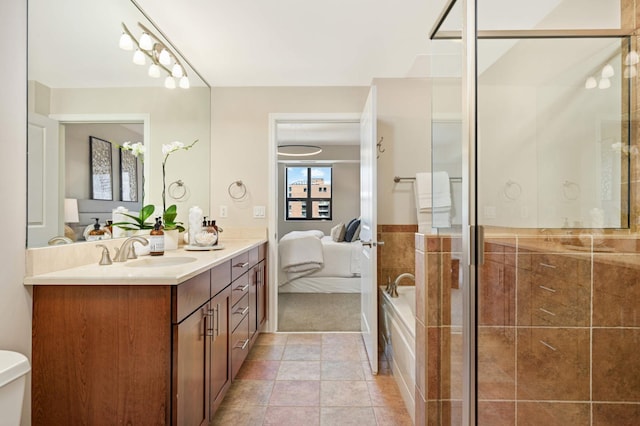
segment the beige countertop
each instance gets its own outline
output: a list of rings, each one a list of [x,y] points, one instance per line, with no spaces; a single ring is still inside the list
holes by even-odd
[[[228,239],[223,242],[224,248],[220,250],[202,251],[188,251],[182,248],[165,252],[164,256],[141,256],[137,259],[124,262],[115,262],[111,265],[98,266],[99,253],[95,253],[96,262],[56,271],[24,277],[24,285],[177,285],[242,253],[246,252],[267,242],[266,238],[248,238],[246,239]],[[151,266],[134,266],[154,262],[159,263]],[[188,263],[178,263],[182,260],[173,261],[174,258],[183,258]]]

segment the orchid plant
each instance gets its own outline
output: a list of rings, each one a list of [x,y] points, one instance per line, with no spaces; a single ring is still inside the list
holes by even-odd
[[[164,156],[162,163],[162,178],[163,188],[162,192],[163,214],[164,230],[171,230],[176,229],[182,233],[185,229],[182,222],[178,222],[175,220],[177,216],[177,206],[174,204],[167,208],[166,203],[166,164],[168,159],[171,154],[182,149],[186,151],[192,148],[198,141],[197,139],[189,145],[186,145],[178,141],[174,141],[168,144],[163,144],[162,148],[162,152]]]
[[[186,145],[178,141],[174,141],[168,144],[163,144],[162,149],[163,158],[162,165],[162,185],[163,183],[162,195],[163,215],[162,213],[163,225],[164,230],[172,230],[177,229],[180,233],[185,230],[182,222],[176,221],[177,213],[177,206],[174,204],[167,207],[166,202],[166,164],[169,157],[172,153],[181,150],[190,150],[199,140],[195,140],[192,144]],[[143,207],[137,216],[124,213],[123,214],[134,221],[133,223],[129,222],[121,222],[112,224],[126,230],[142,230],[153,229],[153,223],[146,221],[154,214],[155,208],[152,204],[144,206],[144,193],[143,191],[142,201]],[[139,142],[134,143],[128,142],[124,142],[121,147],[123,149],[132,151],[132,154],[138,158],[144,163],[145,146]],[[144,176],[143,178],[143,187],[144,185]]]

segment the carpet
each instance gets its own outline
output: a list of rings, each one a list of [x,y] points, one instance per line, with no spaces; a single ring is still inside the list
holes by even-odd
[[[328,293],[280,293],[278,303],[278,331],[289,332],[328,331],[360,331],[361,294]]]

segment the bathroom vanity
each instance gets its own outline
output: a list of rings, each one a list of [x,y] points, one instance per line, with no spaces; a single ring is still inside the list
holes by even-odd
[[[266,320],[267,294],[266,239],[225,241],[225,250],[189,252],[181,250],[169,252],[157,259],[145,258],[107,266],[88,265],[27,277],[24,284],[33,285],[32,425],[82,424],[101,425],[127,424],[144,425],[205,425],[209,423]]]

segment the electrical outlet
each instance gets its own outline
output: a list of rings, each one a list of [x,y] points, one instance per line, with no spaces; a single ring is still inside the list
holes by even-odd
[[[225,205],[221,205],[220,207],[219,216],[222,218],[226,218],[227,216],[227,206]]]
[[[496,207],[494,206],[485,206],[484,209],[484,217],[487,219],[495,219],[496,217]]]
[[[265,216],[265,206],[254,206],[253,211],[253,217],[256,218],[264,218]]]

